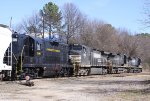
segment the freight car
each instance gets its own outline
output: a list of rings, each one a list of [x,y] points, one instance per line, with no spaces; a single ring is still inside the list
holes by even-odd
[[[5,27],[0,26],[0,42],[1,40],[0,45],[0,78],[3,78],[5,74],[6,75],[10,75],[10,73],[12,69],[11,64],[12,64],[11,53],[11,47],[10,42],[11,44],[12,38],[11,37],[12,33],[10,29],[5,26]],[[7,57],[7,64],[6,61],[3,61],[4,56],[5,57]],[[6,52],[7,49],[7,54],[5,54]],[[10,48],[9,46],[10,45]]]
[[[122,54],[117,54],[109,52],[101,51],[92,48],[84,45],[76,44],[70,44],[70,45],[62,43],[57,40],[37,38],[30,35],[24,34],[19,34],[15,32],[11,35],[12,37],[12,41],[11,45],[7,44],[7,49],[3,54],[5,53],[5,56],[1,56],[3,57],[2,63],[7,65],[11,65],[12,67],[10,71],[11,71],[11,73],[3,69],[1,73],[1,74],[5,76],[2,78],[7,78],[11,77],[11,80],[15,80],[17,78],[25,78],[26,75],[30,75],[30,77],[34,78],[46,76],[65,76],[82,75],[86,75],[103,74],[112,73],[133,72],[141,72],[143,68],[140,68],[141,61],[139,58],[127,57],[126,55]]]

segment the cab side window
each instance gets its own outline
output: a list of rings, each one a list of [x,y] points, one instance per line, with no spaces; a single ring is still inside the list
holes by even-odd
[[[37,41],[37,50],[41,50],[41,43],[40,45]]]
[[[83,52],[86,53],[86,49],[87,48],[83,47]]]

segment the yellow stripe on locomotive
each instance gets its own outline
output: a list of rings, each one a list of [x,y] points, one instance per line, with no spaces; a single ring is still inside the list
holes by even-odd
[[[53,49],[49,48],[48,48],[45,50],[52,52],[60,52],[60,50]]]

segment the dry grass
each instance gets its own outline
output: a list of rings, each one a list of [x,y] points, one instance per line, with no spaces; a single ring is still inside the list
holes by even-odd
[[[149,101],[150,97],[150,73],[141,73],[139,74],[123,74],[103,75],[97,75],[91,76],[81,77],[55,78],[51,78],[39,79],[33,80],[36,86],[30,87],[24,85],[20,85],[19,81],[15,82],[0,82],[0,101],[51,101],[139,101],[143,100],[145,101]],[[21,81],[24,82],[26,81]]]

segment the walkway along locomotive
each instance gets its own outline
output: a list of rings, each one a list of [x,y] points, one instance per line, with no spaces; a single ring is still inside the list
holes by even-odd
[[[91,48],[84,45],[74,44],[68,45],[55,40],[43,39],[24,34],[13,33],[12,36],[12,43],[7,49],[3,58],[3,64],[7,64],[8,66],[9,59],[10,61],[9,52],[10,47],[12,51],[11,56],[12,64],[11,62],[12,67],[11,74],[7,73],[4,69],[0,71],[3,76],[3,78],[11,77],[11,80],[15,80],[17,78],[23,78],[27,75],[29,75],[33,78],[41,77],[46,76],[65,76],[82,75],[103,74],[112,73],[133,72],[141,72],[142,70],[141,65],[141,61],[139,58],[133,57],[129,57],[123,54],[118,54],[107,52],[101,51],[94,49]]]

